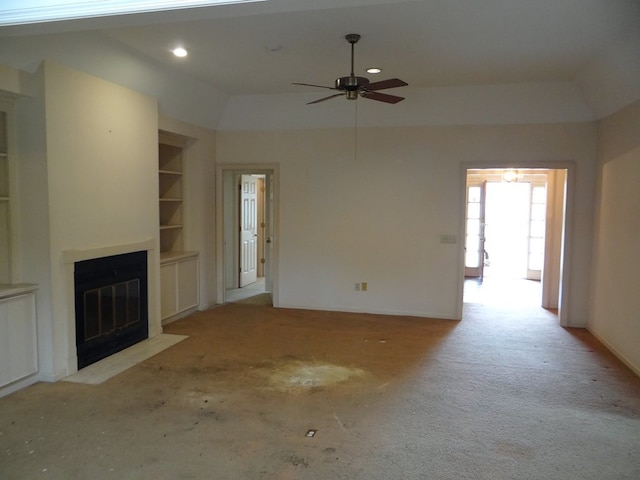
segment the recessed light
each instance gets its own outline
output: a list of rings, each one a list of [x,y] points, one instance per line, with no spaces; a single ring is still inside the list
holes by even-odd
[[[382,72],[383,71],[379,68],[375,68],[375,67],[373,68],[368,68],[366,71],[371,74],[378,74]]]
[[[181,47],[177,47],[172,50],[172,53],[177,57],[186,57],[188,54],[187,50],[185,48]]]

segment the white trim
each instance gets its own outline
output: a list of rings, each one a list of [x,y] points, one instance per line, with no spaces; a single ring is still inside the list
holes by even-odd
[[[272,289],[271,293],[273,306],[279,308],[279,198],[279,164],[229,164],[221,163],[216,165],[216,259],[216,300],[218,304],[223,303],[225,296],[226,285],[225,270],[225,250],[224,213],[223,178],[225,172],[263,174],[273,176],[273,204],[272,233],[271,237],[273,244],[272,249],[272,266],[270,274]]]
[[[461,217],[459,238],[464,238],[465,228],[464,221],[465,217],[467,170],[472,169],[502,169],[506,168],[529,169],[542,169],[553,170],[562,169],[566,170],[566,188],[564,228],[564,237],[562,241],[561,254],[560,292],[559,297],[558,316],[559,324],[564,327],[572,326],[569,320],[569,292],[571,265],[571,246],[573,235],[573,218],[576,163],[571,161],[519,161],[474,162],[463,162],[461,166],[462,170],[462,196],[460,219]],[[459,285],[457,312],[462,312],[463,304],[464,268],[464,242],[459,242],[461,265],[458,270],[458,287]]]
[[[0,398],[11,394],[27,387],[39,381],[40,379],[38,373],[34,373],[29,375],[29,376],[16,381],[9,384],[0,388]]]
[[[116,15],[146,13],[150,12],[225,5],[240,3],[248,3],[261,2],[266,0],[79,0],[71,1],[62,5],[58,4],[52,5],[50,0],[5,0],[4,8],[0,12],[0,26],[27,24]]]
[[[595,330],[588,326],[587,325],[587,330],[624,364],[633,371],[636,375],[640,376],[640,365],[635,364],[618,349]]]
[[[381,315],[405,317],[413,317],[423,319],[445,320],[457,322],[461,319],[445,315],[429,313],[429,312],[409,310],[393,310],[379,309],[365,310],[357,308],[341,307],[337,308],[325,305],[319,306],[291,304],[283,304],[278,306],[282,308],[315,311],[323,311],[349,313],[368,315]]]
[[[63,263],[70,264],[80,261],[110,256],[138,251],[151,251],[156,249],[156,239],[149,239],[144,241],[120,245],[115,246],[101,247],[92,249],[74,250],[67,250],[62,252]]]

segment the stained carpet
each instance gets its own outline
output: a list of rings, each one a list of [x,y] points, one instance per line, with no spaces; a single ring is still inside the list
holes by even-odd
[[[276,309],[265,306],[230,304],[169,324],[164,332],[188,338],[97,386],[64,382],[34,385],[0,400],[0,476],[3,480],[32,479],[150,479],[535,479],[640,479],[640,380],[607,351],[586,331],[560,328],[554,315],[541,309],[518,309],[466,304],[462,322],[403,317]]]

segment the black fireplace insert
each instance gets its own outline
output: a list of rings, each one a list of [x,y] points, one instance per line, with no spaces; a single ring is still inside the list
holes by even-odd
[[[147,276],[147,251],[130,253],[76,262],[74,274],[76,322],[76,341],[78,360],[78,370],[102,359],[148,338],[148,299]]]

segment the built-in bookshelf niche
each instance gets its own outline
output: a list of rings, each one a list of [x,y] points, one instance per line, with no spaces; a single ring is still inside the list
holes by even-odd
[[[161,316],[163,324],[176,320],[197,310],[199,303],[199,256],[197,251],[184,251],[189,242],[185,237],[185,227],[186,207],[184,200],[187,184],[185,173],[189,148],[193,146],[193,139],[174,133],[159,131],[159,183],[160,259]]]
[[[161,252],[183,251],[183,237],[184,207],[183,203],[184,185],[183,175],[184,171],[184,147],[179,145],[180,141],[161,136],[159,146],[159,192],[160,246]]]

